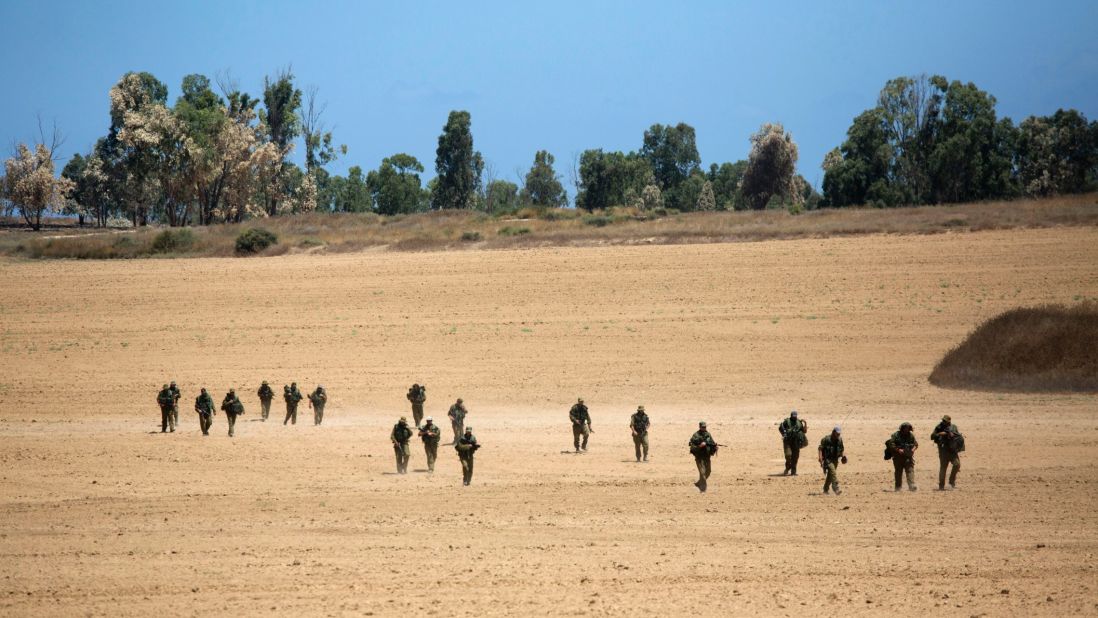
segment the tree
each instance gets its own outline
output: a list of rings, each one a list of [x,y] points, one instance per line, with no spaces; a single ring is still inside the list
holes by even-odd
[[[694,128],[684,123],[680,123],[674,127],[654,124],[644,133],[643,142],[640,154],[648,163],[669,207],[690,211],[695,205],[689,196],[679,196],[679,188],[686,180],[700,169],[700,156],[697,150]]]
[[[334,176],[331,180],[331,192],[330,209],[334,212],[369,212],[373,210],[373,202],[369,187],[361,167],[353,166],[349,168],[347,177]]]
[[[751,208],[757,210],[765,208],[773,197],[779,197],[791,203],[798,203],[801,197],[794,182],[794,177],[798,153],[797,146],[781,124],[766,123],[750,138],[752,145],[747,167],[740,185],[741,191]]]
[[[696,204],[696,211],[711,211],[716,210],[716,200],[713,188],[712,182],[707,179],[704,183]]]
[[[493,180],[487,184],[485,194],[485,206],[488,213],[500,213],[511,212],[517,209],[519,204],[519,190],[517,184],[504,180]]]
[[[265,126],[269,139],[278,149],[281,155],[276,171],[275,186],[285,188],[287,179],[282,177],[289,170],[283,163],[286,157],[292,149],[292,142],[301,132],[301,119],[299,113],[302,102],[302,92],[293,85],[294,76],[290,67],[279,71],[273,79],[269,76],[264,79],[263,109],[259,116],[261,125]],[[267,213],[272,216],[280,212],[279,204],[281,196],[286,191],[278,191],[267,195]]]
[[[1085,116],[1077,111],[1059,109],[1053,116],[1028,118],[1019,125],[1016,147],[1019,177],[1022,189],[1028,194],[1040,196],[1081,192],[1087,190],[1091,175],[1098,162],[1098,134],[1093,123],[1089,124]]]
[[[42,215],[49,210],[60,210],[66,206],[66,195],[73,189],[73,183],[69,178],[54,178],[55,163],[54,158],[57,149],[63,141],[61,135],[55,128],[48,142],[40,128],[40,140],[32,148],[23,143],[18,144],[15,154],[5,161],[4,196],[14,207],[18,208],[26,223],[36,231],[40,230]]]
[[[166,105],[168,87],[147,72],[125,74],[110,90],[110,102],[111,126],[106,139],[100,143],[97,152],[104,162],[104,168],[112,195],[120,204],[136,226],[147,224],[149,216],[149,205],[159,202],[159,187],[156,181],[154,168],[155,156],[148,148],[141,147],[149,143],[147,136],[123,142],[121,135],[127,125],[127,117],[131,126],[142,121],[137,116],[146,112],[147,108]]]
[[[541,208],[560,207],[567,205],[567,196],[558,176],[553,168],[554,156],[547,151],[542,150],[535,154],[534,163],[526,175],[522,195],[522,202]]]
[[[61,173],[62,177],[69,180],[72,184],[66,197],[65,213],[77,216],[78,220],[78,225],[82,227],[85,223],[85,218],[92,216],[92,209],[84,204],[81,188],[88,160],[79,153],[75,153],[64,167]]]
[[[311,86],[306,93],[304,112],[301,117],[302,134],[305,146],[306,170],[311,172],[318,168],[322,168],[333,161],[341,154],[346,154],[346,145],[333,146],[332,134],[327,128],[323,120],[323,115],[327,107],[326,103],[318,103],[318,90],[317,86]]]
[[[384,159],[378,170],[372,171],[367,175],[366,184],[376,205],[378,214],[390,215],[410,213],[422,210],[423,194],[419,173],[424,171],[422,164],[413,156],[404,153],[400,153]]]
[[[645,187],[656,182],[652,171],[647,160],[635,153],[604,152],[600,149],[583,151],[579,161],[579,186],[576,197],[576,207],[588,210],[604,209],[628,204],[640,197]]]
[[[436,209],[460,209],[473,207],[480,187],[484,163],[481,154],[474,150],[471,128],[471,117],[468,111],[451,111],[442,133],[439,137],[436,153],[436,168],[438,183],[432,194],[432,206]]]
[[[714,195],[717,210],[742,210],[748,208],[739,189],[739,185],[747,166],[747,160],[741,160],[734,163],[726,162],[719,165],[711,164],[707,179],[711,184]]]

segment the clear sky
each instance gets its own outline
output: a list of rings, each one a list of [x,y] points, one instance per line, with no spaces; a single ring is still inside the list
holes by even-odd
[[[998,98],[998,113],[1015,119],[1051,113],[1060,107],[1077,109],[1098,120],[1098,2],[947,1],[887,2],[660,2],[587,0],[579,2],[463,2],[117,1],[0,0],[0,41],[4,41],[4,95],[0,97],[0,146],[35,137],[37,113],[68,135],[61,157],[87,150],[108,128],[108,90],[126,71],[150,71],[169,86],[169,102],[174,103],[184,74],[231,72],[251,95],[261,95],[263,77],[291,64],[300,86],[317,85],[337,142],[348,145],[349,153],[329,168],[339,174],[352,164],[373,170],[384,157],[403,151],[418,157],[433,177],[436,141],[450,109],[466,109],[472,113],[474,141],[497,177],[517,181],[540,148],[552,152],[571,195],[569,168],[574,155],[588,148],[636,150],[651,123],[694,125],[703,166],[747,157],[749,135],[767,121],[783,123],[800,147],[799,171],[818,186],[823,155],[842,141],[853,116],[872,106],[886,79],[927,72],[974,83]]]

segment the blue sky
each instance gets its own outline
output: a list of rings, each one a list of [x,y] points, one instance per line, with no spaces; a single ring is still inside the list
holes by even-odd
[[[574,155],[588,148],[632,150],[640,148],[643,131],[653,123],[694,125],[703,165],[746,158],[749,135],[766,121],[782,122],[800,146],[799,170],[817,185],[824,153],[841,142],[854,115],[871,106],[886,79],[925,72],[973,82],[999,99],[998,112],[1018,120],[1073,107],[1098,120],[1098,2],[661,2],[315,2],[264,1],[84,2],[0,0],[0,40],[5,41],[5,96],[0,97],[0,146],[36,137],[36,114],[59,125],[68,138],[61,157],[86,150],[108,129],[108,89],[128,70],[148,70],[168,85],[173,103],[184,74],[232,71],[246,92],[261,95],[263,76],[291,64],[300,86],[317,85],[336,139],[350,150],[329,169],[342,174],[350,164],[373,170],[384,157],[403,151],[418,157],[433,177],[436,141],[450,109],[466,109],[472,113],[474,140],[496,177],[517,181],[540,148],[552,152],[571,196],[568,168]]]

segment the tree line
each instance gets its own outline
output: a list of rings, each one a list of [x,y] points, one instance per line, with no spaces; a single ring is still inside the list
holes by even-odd
[[[87,152],[74,155],[55,178],[55,154],[60,142],[58,131],[30,146],[21,143],[5,164],[3,195],[6,216],[17,210],[36,229],[44,212],[61,212],[101,226],[123,218],[136,226],[157,222],[174,226],[201,225],[312,211],[400,214],[439,209],[474,209],[494,213],[567,206],[593,210],[624,206],[645,210],[702,211],[785,207],[793,210],[858,205],[898,206],[1078,192],[1092,189],[1098,177],[1098,126],[1073,109],[1045,117],[1030,117],[1016,127],[1009,118],[996,118],[995,99],[975,86],[935,76],[902,77],[887,82],[875,106],[855,118],[842,145],[825,155],[822,196],[796,170],[799,148],[781,124],[767,123],[751,136],[747,159],[702,166],[693,126],[655,124],[644,131],[639,150],[627,152],[588,149],[573,157],[570,171],[575,192],[570,200],[551,153],[539,150],[520,184],[496,178],[474,146],[470,113],[452,110],[437,141],[434,179],[423,183],[424,165],[412,155],[396,152],[369,173],[351,165],[346,176],[330,174],[326,167],[347,151],[326,127],[316,87],[302,92],[289,68],[266,77],[260,98],[243,92],[233,79],[212,80],[198,73],[183,77],[180,96],[169,106],[167,86],[148,72],[128,72],[110,90],[109,131]],[[288,159],[299,143],[304,149],[304,168]]]

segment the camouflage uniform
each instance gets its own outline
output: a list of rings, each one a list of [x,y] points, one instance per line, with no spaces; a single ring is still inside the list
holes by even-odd
[[[194,410],[199,416],[201,430],[203,435],[209,435],[209,430],[212,425],[212,417],[215,412],[214,401],[205,388],[202,388],[200,394],[195,401]]]
[[[837,473],[837,469],[840,463],[847,463],[840,428],[836,426],[832,433],[822,438],[818,450],[819,461],[824,469],[826,477],[822,492],[826,494],[833,488],[836,495],[841,494]]]
[[[419,434],[424,446],[427,462],[429,472],[434,472],[435,464],[437,457],[438,446],[441,438],[441,431],[439,427],[433,423],[433,419],[428,417],[425,424],[419,430]]]
[[[591,420],[587,406],[584,404],[583,399],[579,399],[571,408],[569,412],[569,418],[572,425],[574,447],[576,452],[586,451],[589,438],[591,431]]]
[[[157,402],[161,410],[162,420],[162,433],[170,431],[174,432],[176,426],[173,413],[173,409],[175,400],[174,395],[166,383],[157,396]]]
[[[287,410],[284,425],[288,422],[292,424],[296,425],[297,411],[298,404],[302,399],[302,395],[297,391],[295,382],[294,387],[284,386],[284,395],[283,395]]]
[[[179,416],[178,403],[181,398],[181,392],[174,380],[170,384],[169,388],[173,394],[172,409],[173,422],[175,426],[179,427]]]
[[[782,475],[791,474],[796,476],[800,452],[807,442],[807,423],[797,418],[797,412],[793,411],[789,417],[783,420],[779,427],[782,438],[785,461],[785,469]]]
[[[638,462],[643,461],[647,461],[649,448],[648,435],[648,430],[650,426],[650,421],[645,411],[644,406],[639,406],[636,412],[631,416],[629,425],[634,443],[636,459]]]
[[[408,427],[406,418],[402,416],[399,421],[393,428],[391,432],[390,439],[393,445],[395,454],[398,474],[403,474],[407,473],[407,468],[410,457],[410,447],[409,442],[413,434],[412,430]]]
[[[424,405],[426,398],[425,387],[414,383],[407,393],[407,398],[412,404],[413,421],[415,426],[419,427],[424,414]]]
[[[458,439],[455,445],[463,470],[463,485],[466,486],[470,485],[472,479],[474,467],[474,456],[476,451],[481,447],[472,433],[472,427],[466,427],[462,436]]]
[[[257,390],[257,395],[261,403],[261,417],[263,421],[267,421],[274,396],[274,392],[269,385],[267,381],[263,381],[261,387]]]
[[[904,422],[899,431],[894,432],[886,443],[886,448],[891,455],[894,466],[894,490],[899,491],[902,487],[902,483],[905,473],[909,491],[916,491],[917,487],[914,480],[914,452],[919,447],[911,424]]]
[[[950,416],[946,415],[933,431],[930,439],[937,444],[940,464],[939,475],[939,489],[944,491],[945,487],[947,467],[952,466],[949,476],[949,484],[951,488],[955,488],[957,475],[961,466],[959,454],[963,449],[963,439],[956,425],[952,424]]]
[[[327,395],[322,385],[318,385],[314,392],[309,395],[310,406],[314,411],[314,423],[317,427],[322,424],[325,406],[327,401]]]
[[[226,395],[221,405],[221,410],[225,412],[228,426],[228,436],[233,438],[235,431],[235,424],[237,416],[244,414],[244,406],[236,394],[235,389],[231,389]]]
[[[711,473],[711,458],[718,452],[718,446],[706,427],[706,423],[700,422],[698,430],[691,437],[689,441],[690,452],[694,457],[699,474],[699,478],[695,485],[703,494],[707,489],[707,480]]]
[[[462,399],[457,399],[456,403],[451,406],[448,412],[448,417],[450,418],[454,435],[454,440],[451,444],[457,444],[458,440],[464,435],[464,422],[468,412],[464,406]]]

